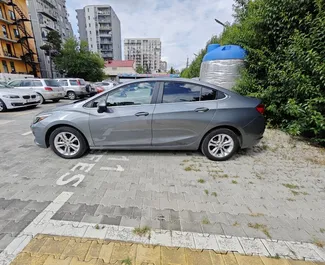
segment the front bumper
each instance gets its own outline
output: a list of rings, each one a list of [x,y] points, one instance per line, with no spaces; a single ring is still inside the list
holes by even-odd
[[[16,99],[2,98],[2,100],[5,104],[8,110],[9,109],[21,108],[25,107],[38,105],[40,102],[39,98],[33,99],[24,99],[22,98]]]
[[[35,144],[42,148],[46,148],[48,147],[46,143],[46,136],[45,131],[46,133],[45,127],[40,121],[39,123],[33,124],[30,127],[35,138],[34,140]]]

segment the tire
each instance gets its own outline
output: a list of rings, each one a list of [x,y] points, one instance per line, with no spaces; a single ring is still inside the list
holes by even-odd
[[[55,103],[57,103],[61,100],[59,99],[54,99],[52,101]]]
[[[4,102],[0,99],[0,112],[4,112],[8,109],[7,108]]]
[[[82,134],[77,130],[71,127],[67,127],[63,126],[56,129],[51,133],[49,141],[52,150],[59,156],[65,159],[74,159],[79,158],[84,155],[88,148],[88,145],[86,140]],[[76,140],[73,140],[69,145],[73,144],[75,146],[79,145],[78,146],[80,147],[75,149],[71,147],[67,147],[64,143],[64,139],[71,140],[74,136]],[[67,151],[67,150],[70,150],[70,156]],[[61,148],[59,147],[62,146]]]
[[[213,161],[225,161],[231,158],[239,149],[240,145],[238,137],[232,130],[224,128],[219,128],[221,129],[216,129],[207,134],[203,140],[201,147],[202,153],[209,159]]]
[[[38,94],[40,98],[40,104],[44,104],[45,102],[45,101],[44,97],[40,94]]]
[[[75,92],[71,91],[67,92],[67,97],[71,100],[75,100],[77,98]]]

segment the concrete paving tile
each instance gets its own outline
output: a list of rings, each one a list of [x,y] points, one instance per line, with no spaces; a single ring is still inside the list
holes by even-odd
[[[78,242],[74,239],[71,239],[68,243],[68,244],[62,253],[60,257],[60,259],[64,259],[68,257],[75,257],[79,259],[80,260],[84,260],[87,254],[91,244],[91,241],[82,242]]]
[[[117,226],[121,224],[120,223],[122,218],[121,216],[112,217],[104,215],[103,214],[103,219],[102,217],[101,222],[102,224],[115,225]]]
[[[87,214],[85,214],[82,219],[81,222],[90,223],[98,224],[102,223],[103,215],[91,216]]]
[[[13,235],[11,236],[16,236],[26,227],[27,227],[30,222],[31,221],[21,221],[17,222],[13,221],[10,221],[8,224],[1,229],[0,234],[3,233],[9,233]]]

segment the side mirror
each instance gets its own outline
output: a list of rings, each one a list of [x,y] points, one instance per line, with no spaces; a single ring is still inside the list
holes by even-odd
[[[98,107],[97,109],[98,113],[102,113],[107,112],[108,108],[107,107],[106,101],[101,101],[100,103],[99,101]]]

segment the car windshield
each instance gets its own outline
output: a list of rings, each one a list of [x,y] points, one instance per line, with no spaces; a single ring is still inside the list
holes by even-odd
[[[58,81],[51,79],[47,79],[45,80],[44,80],[46,85],[49,86],[55,87],[59,87],[60,85]]]
[[[11,88],[11,89],[14,87],[7,84],[4,82],[0,82],[0,89],[6,89]]]

